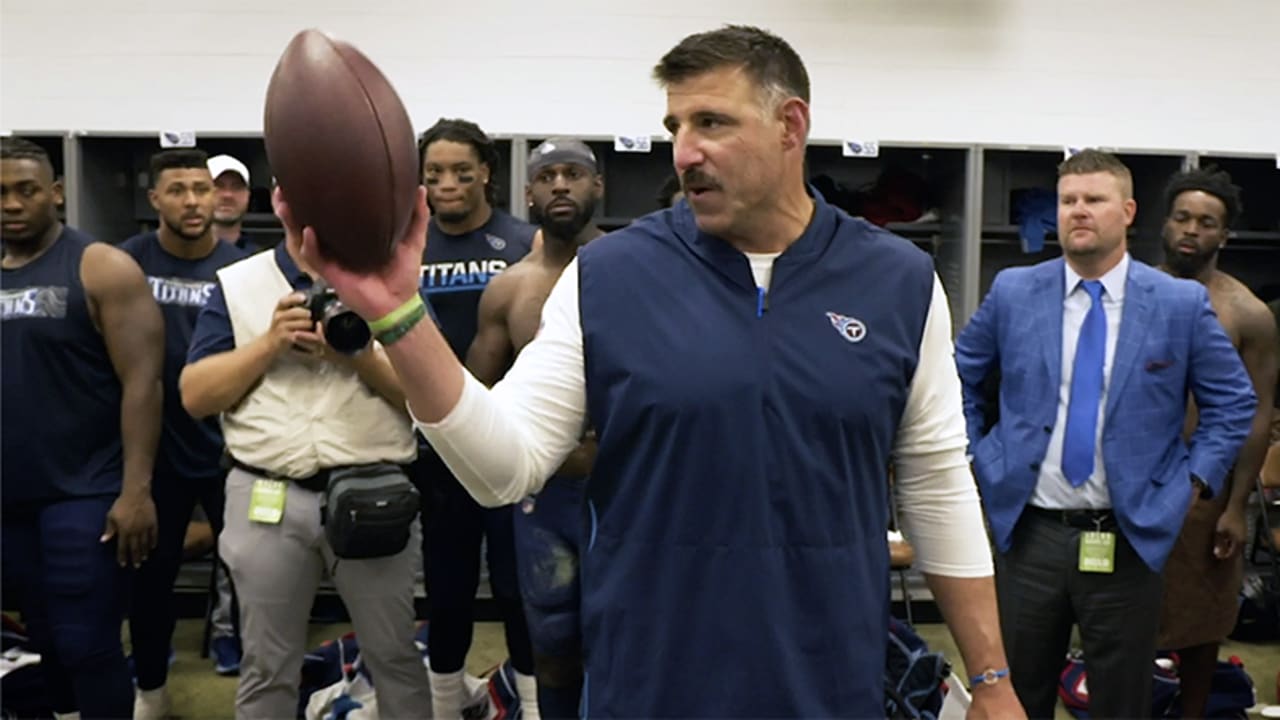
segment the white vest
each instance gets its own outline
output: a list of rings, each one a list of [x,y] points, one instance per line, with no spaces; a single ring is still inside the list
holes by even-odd
[[[305,478],[325,468],[377,462],[408,463],[416,457],[417,447],[410,418],[404,410],[395,408],[361,380],[354,371],[325,360],[308,358],[291,353],[279,356],[260,380],[237,405],[222,414],[223,435],[230,454],[239,462],[294,479]],[[268,333],[278,300],[294,290],[278,267],[274,252],[262,252],[223,268],[217,273],[223,289],[236,347],[242,347]]]

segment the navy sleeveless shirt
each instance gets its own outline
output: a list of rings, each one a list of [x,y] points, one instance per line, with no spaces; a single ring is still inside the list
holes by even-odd
[[[120,493],[122,481],[121,386],[100,333],[92,321],[80,271],[83,253],[94,240],[75,229],[66,226],[46,253],[20,268],[0,272],[0,412],[2,419],[2,492],[6,507]]]

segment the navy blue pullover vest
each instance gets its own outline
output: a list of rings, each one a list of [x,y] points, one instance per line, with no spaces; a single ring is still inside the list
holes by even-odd
[[[815,214],[803,235],[777,259],[767,296],[757,289],[746,257],[722,241],[699,232],[686,202],[587,245],[580,253],[580,300],[589,419],[598,432],[599,451],[588,487],[588,544],[582,567],[587,717],[882,717],[889,588],[887,467],[913,375],[931,298],[933,269],[930,257],[907,242],[816,199]]]
[[[66,226],[52,246],[40,257],[20,268],[4,270],[0,277],[0,375],[2,382],[0,389],[2,492],[6,507],[120,493],[122,480],[121,387],[100,334],[92,322],[80,272],[82,255],[93,239]]]

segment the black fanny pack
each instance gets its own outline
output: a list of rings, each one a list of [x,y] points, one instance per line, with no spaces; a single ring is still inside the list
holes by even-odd
[[[420,495],[401,466],[389,463],[335,468],[330,471],[326,495],[325,536],[336,556],[347,559],[363,559],[383,557],[397,554],[407,546],[413,522],[420,513]]]

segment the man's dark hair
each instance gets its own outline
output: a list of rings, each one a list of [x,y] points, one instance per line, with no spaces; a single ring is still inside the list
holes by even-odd
[[[1233,183],[1230,174],[1213,166],[1178,173],[1171,178],[1165,189],[1166,216],[1171,213],[1177,197],[1184,192],[1193,191],[1200,191],[1218,198],[1224,205],[1226,212],[1224,228],[1230,228],[1236,221],[1243,210],[1241,188]]]
[[[164,150],[153,154],[150,160],[150,185],[153,189],[157,187],[158,180],[162,172],[169,169],[208,169],[208,156],[205,151],[192,148],[187,149],[174,149]]]
[[[660,209],[670,208],[673,204],[672,200],[674,195],[682,190],[682,185],[678,176],[673,175],[666,180],[659,190],[655,198],[657,205]]]
[[[1083,175],[1104,172],[1112,175],[1119,179],[1126,199],[1133,197],[1133,184],[1131,171],[1117,156],[1104,151],[1088,148],[1075,153],[1061,163],[1058,168],[1058,178],[1070,175]]]
[[[48,153],[39,145],[29,140],[19,137],[0,138],[0,159],[7,160],[28,160],[36,162],[48,170],[50,176],[53,180],[57,179]]]
[[[499,184],[496,176],[499,166],[499,154],[495,143],[476,123],[467,120],[454,118],[440,118],[434,125],[422,133],[418,141],[419,175],[424,171],[426,152],[429,145],[437,141],[444,140],[469,145],[474,149],[481,163],[485,164],[490,169],[490,179],[485,188],[485,197],[491,206],[497,204]]]
[[[803,61],[792,47],[779,37],[756,27],[737,25],[728,25],[723,28],[688,36],[664,55],[653,70],[653,78],[664,87],[722,68],[742,68],[753,79],[767,101],[775,105],[788,97],[798,97],[808,103],[810,99],[810,83]]]

